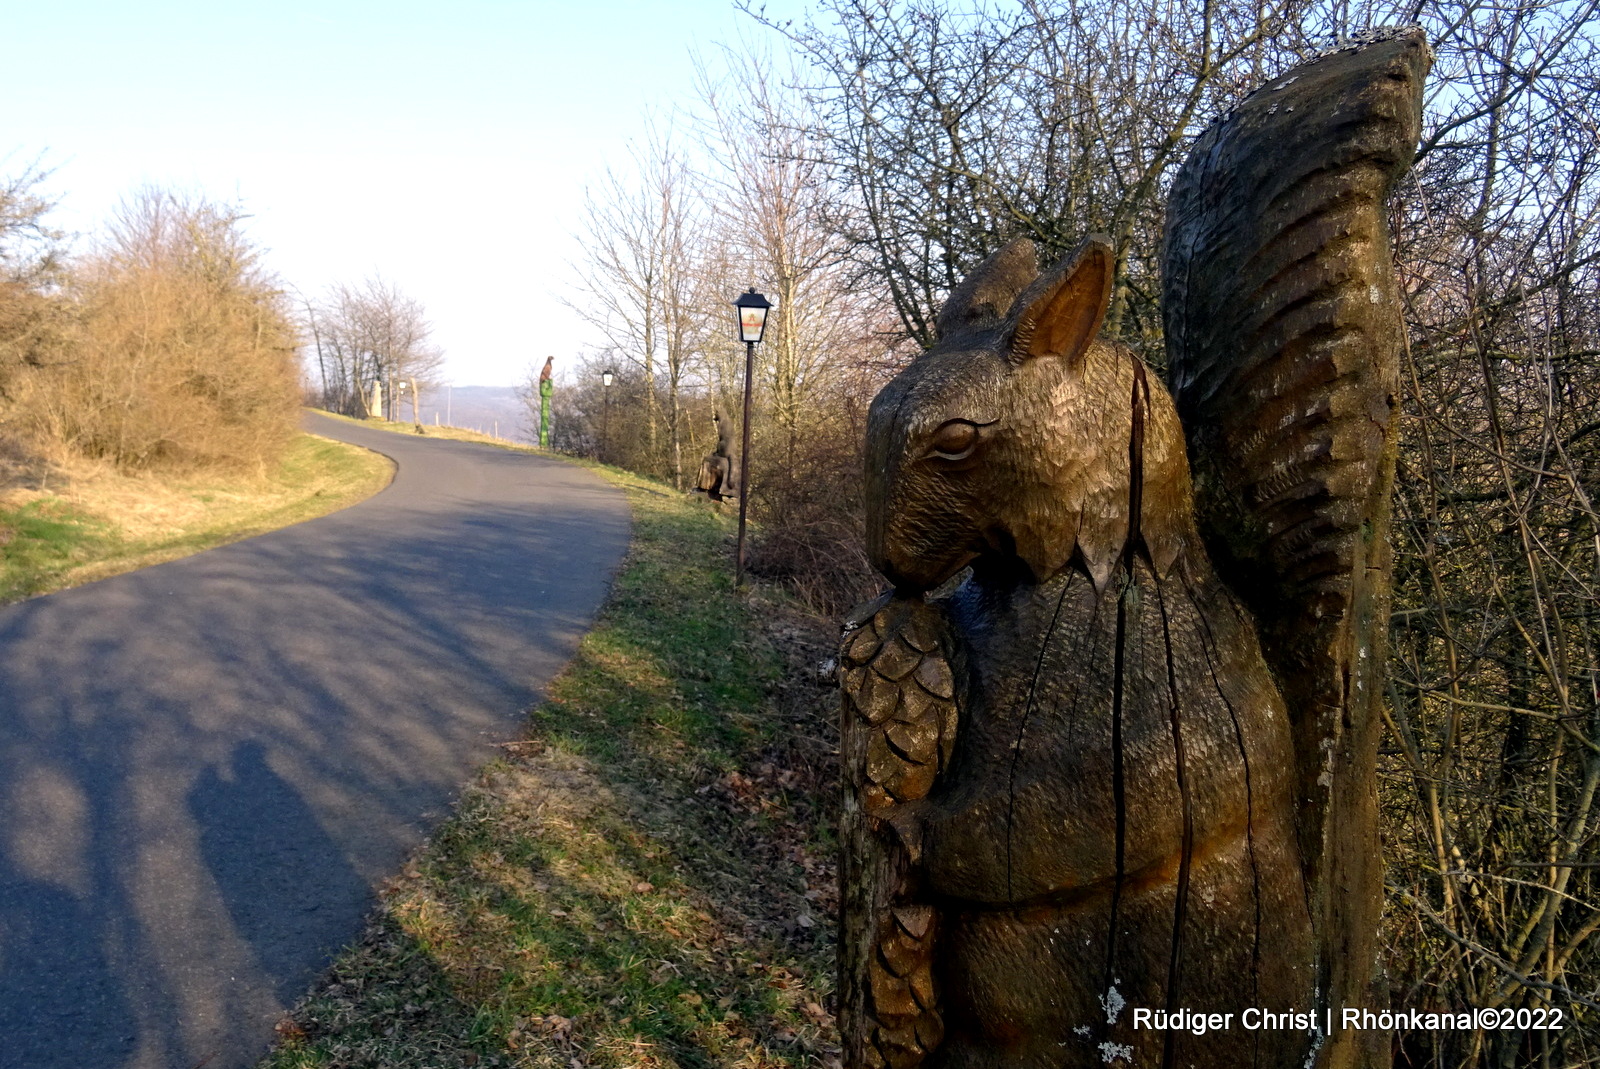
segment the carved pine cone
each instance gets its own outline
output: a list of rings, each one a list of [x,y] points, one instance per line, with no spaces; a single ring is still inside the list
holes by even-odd
[[[867,812],[879,815],[895,803],[924,798],[951,757],[957,724],[954,679],[946,652],[946,624],[938,609],[918,599],[892,598],[844,640],[841,658],[844,695],[855,721],[850,727],[867,731],[861,800]]]

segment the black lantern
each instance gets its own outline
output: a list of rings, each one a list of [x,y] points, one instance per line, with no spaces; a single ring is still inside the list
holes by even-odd
[[[740,295],[733,303],[736,310],[739,340],[752,345],[762,341],[767,313],[772,306],[765,296],[752,287],[745,293]]]

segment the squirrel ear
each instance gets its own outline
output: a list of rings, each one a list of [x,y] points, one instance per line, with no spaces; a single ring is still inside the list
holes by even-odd
[[[1110,241],[1102,235],[1090,235],[1072,255],[1047,274],[1016,301],[1020,310],[1012,337],[1010,356],[1015,365],[1040,356],[1076,358],[1086,349],[1101,328],[1110,300],[1116,260]]]
[[[937,337],[946,338],[967,328],[998,325],[1021,293],[1039,276],[1035,245],[1025,237],[1010,242],[984,260],[950,294],[938,315],[935,326]]]

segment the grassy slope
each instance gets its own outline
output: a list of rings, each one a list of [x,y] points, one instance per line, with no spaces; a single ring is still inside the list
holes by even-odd
[[[388,888],[367,932],[279,1030],[284,1040],[264,1065],[273,1069],[379,1066],[786,1066],[838,1064],[827,1001],[832,984],[833,853],[821,785],[832,782],[831,702],[824,690],[798,681],[825,643],[813,622],[759,588],[737,597],[730,586],[731,519],[702,502],[611,471],[630,496],[636,521],[633,546],[595,628],[530,719],[527,741],[513,745],[465,793],[457,811]]]
[[[370,496],[388,484],[394,467],[389,460],[369,451],[301,433],[294,438],[277,471],[262,479],[221,476],[158,480],[86,469],[75,473],[59,491],[15,489],[0,496],[0,605],[179,557],[329,513]]]

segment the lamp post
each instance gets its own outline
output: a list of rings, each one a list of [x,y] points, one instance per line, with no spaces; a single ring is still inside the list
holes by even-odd
[[[602,443],[603,460],[609,456],[609,391],[615,377],[615,373],[612,369],[608,368],[601,372],[603,391],[603,420]]]
[[[762,340],[767,314],[772,305],[766,297],[752,287],[745,293],[740,295],[733,303],[737,315],[738,338],[746,344],[746,356],[740,460],[740,503],[736,550],[736,566],[735,587],[741,587],[744,581],[746,520],[749,496],[750,470],[750,439],[754,348]]]

